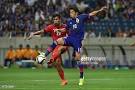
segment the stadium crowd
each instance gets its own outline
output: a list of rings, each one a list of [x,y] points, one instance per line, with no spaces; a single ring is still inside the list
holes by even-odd
[[[108,9],[107,13],[101,14],[97,17],[93,19],[99,21],[103,20],[107,20],[109,21],[118,18],[124,20],[134,20],[135,18],[135,0],[0,0],[0,36],[23,36],[28,33],[34,31],[39,30],[47,25],[51,23],[51,17],[53,13],[60,13],[63,17],[63,22],[65,22],[68,14],[67,8],[71,6],[69,5],[75,5],[79,8],[80,12],[88,13],[86,12],[91,11],[98,9],[102,6],[107,5]],[[123,28],[119,27],[118,27],[115,33],[113,30],[109,30],[112,28],[107,29],[104,33],[103,36],[113,36],[114,37],[118,36],[122,37],[127,36],[131,37],[135,32],[134,27],[128,29],[127,31],[123,30]],[[90,27],[88,32],[90,35],[91,37],[91,32],[96,32],[93,30],[91,30]],[[113,34],[109,35],[111,34],[108,35],[108,31],[110,34],[110,32]],[[97,36],[96,33],[95,36]],[[121,33],[120,35],[118,34]]]

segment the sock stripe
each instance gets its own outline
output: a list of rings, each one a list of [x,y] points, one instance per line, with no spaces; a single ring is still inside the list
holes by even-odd
[[[51,49],[53,48],[49,47],[46,49],[50,52],[53,50]]]

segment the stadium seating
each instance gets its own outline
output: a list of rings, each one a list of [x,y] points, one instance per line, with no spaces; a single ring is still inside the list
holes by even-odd
[[[117,32],[118,28],[122,28],[124,30],[129,30],[131,28],[135,28],[135,20],[125,20],[113,19],[111,20],[105,20],[99,21],[95,21],[91,23],[87,24],[87,29],[91,30],[91,29],[96,31],[97,32],[104,32],[108,29],[110,28],[114,31],[112,32]]]

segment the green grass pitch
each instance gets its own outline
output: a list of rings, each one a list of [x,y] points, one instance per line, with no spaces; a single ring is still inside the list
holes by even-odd
[[[135,90],[135,70],[96,70],[86,69],[85,72],[85,82],[83,86],[78,86],[79,72],[79,70],[77,69],[65,69],[65,75],[69,82],[68,81],[68,85],[64,86],[62,86],[60,85],[60,81],[57,73],[55,69],[23,69],[12,68],[8,69],[0,69],[0,90]]]

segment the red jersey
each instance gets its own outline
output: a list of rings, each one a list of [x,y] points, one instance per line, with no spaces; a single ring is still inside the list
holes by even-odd
[[[44,27],[44,32],[46,32],[50,33],[53,40],[57,40],[59,38],[66,36],[67,32],[61,32],[57,33],[56,34],[55,29],[61,29],[65,28],[66,30],[66,25],[62,24],[61,26],[55,26],[54,24],[50,24],[52,25],[48,25],[45,29]]]

